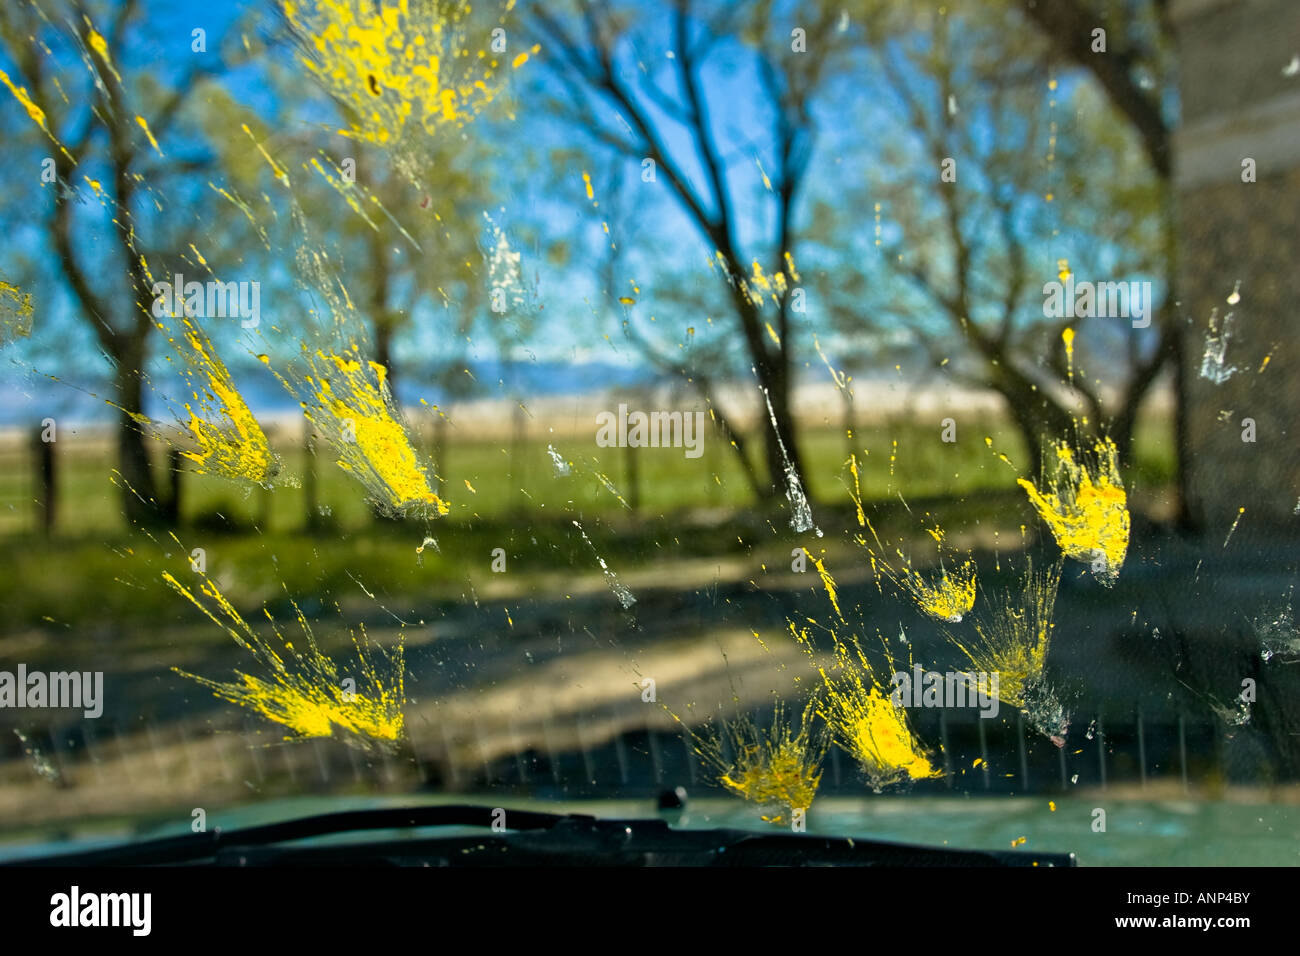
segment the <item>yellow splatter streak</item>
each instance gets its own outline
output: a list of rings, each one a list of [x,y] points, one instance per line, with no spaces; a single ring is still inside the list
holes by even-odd
[[[112,61],[106,39],[96,30],[91,25],[91,21],[87,18],[83,18],[89,28],[87,38],[89,45],[119,85],[123,85],[123,80]]]
[[[936,620],[957,624],[971,611],[975,600],[977,585],[976,567],[972,559],[967,559],[955,570],[951,572],[941,566],[938,575],[928,577],[908,567],[901,568],[897,576],[897,583],[923,613]]]
[[[777,826],[789,823],[791,810],[808,810],[816,796],[822,773],[821,768],[827,745],[824,733],[815,732],[813,726],[814,704],[809,702],[797,724],[786,714],[782,701],[777,700],[770,727],[763,729],[747,716],[721,723],[721,728],[711,726],[699,732],[688,729],[694,750],[713,772],[718,783],[731,793],[763,808],[762,819]]]
[[[180,361],[180,371],[191,393],[191,400],[183,404],[189,420],[184,423],[197,447],[197,451],[181,451],[182,455],[195,463],[197,472],[250,481],[267,486],[280,471],[280,462],[272,452],[266,435],[234,383],[226,366],[203,331],[189,319],[182,319],[182,337],[169,336],[169,341]],[[167,331],[161,322],[159,329]]]
[[[25,87],[16,85],[5,71],[0,68],[0,79],[27,113],[29,117],[46,135],[71,163],[76,161],[48,125],[47,117],[43,109],[33,100]]]
[[[821,692],[814,700],[815,713],[827,723],[833,740],[860,763],[874,791],[878,792],[884,787],[907,778],[914,780],[936,777],[942,775],[910,727],[905,710],[895,706],[857,640],[853,638],[850,647],[832,631],[836,662],[830,673],[821,665],[815,665],[822,680]],[[790,628],[794,637],[815,660],[815,652],[809,632],[791,623]]]
[[[866,686],[859,674],[852,673],[838,680],[826,678],[825,703],[819,713],[828,723],[841,746],[859,761],[876,791],[905,777],[915,780],[939,776],[940,772],[931,763],[900,710],[896,708],[879,686]]]
[[[312,372],[303,378],[307,398],[302,403],[305,415],[338,450],[338,465],[358,479],[367,489],[377,505],[390,514],[421,517],[446,515],[450,508],[432,489],[427,470],[419,461],[387,382],[387,370],[379,363],[363,361],[355,345],[339,353],[317,350],[311,358]],[[282,377],[281,381],[292,391],[298,391]]]
[[[888,580],[922,612],[933,619],[949,623],[958,623],[973,607],[977,589],[977,566],[968,553],[955,568],[950,570],[941,556],[946,533],[938,524],[926,530],[939,547],[941,554],[938,573],[922,573],[913,568],[911,559],[897,545],[887,549],[862,507],[856,456],[851,456],[849,463],[855,486],[850,493],[856,505],[859,523],[870,531],[871,540],[859,534],[855,540],[866,550],[873,573],[877,575],[877,587],[882,577]],[[896,568],[886,553],[891,551],[902,563]]]
[[[837,588],[834,579],[825,567],[822,559],[816,558],[804,548],[805,553],[813,562],[837,616],[843,620],[843,615],[839,606]]]
[[[720,252],[716,252],[715,257],[717,264],[721,264],[730,281],[738,287],[744,297],[755,307],[761,307],[769,301],[778,307],[781,300],[800,279],[789,252],[784,254],[784,267],[771,275],[766,274],[757,259],[752,262],[750,275],[730,275],[725,259]],[[780,341],[776,331],[769,324],[767,330],[775,342],[779,345]]]
[[[1112,584],[1117,577],[1127,552],[1130,524],[1126,495],[1118,469],[1118,452],[1112,439],[1099,439],[1092,450],[1091,461],[1080,463],[1067,441],[1056,442],[1056,470],[1044,481],[1048,491],[1039,491],[1031,481],[1020,477],[1018,484],[1025,490],[1040,516],[1049,527],[1063,553],[1073,559],[1089,563],[1097,576],[1104,584]]]
[[[467,3],[429,0],[398,0],[380,5],[367,0],[281,0],[284,15],[303,48],[303,63],[318,82],[344,107],[350,118],[347,135],[386,147],[400,144],[413,130],[431,134],[464,126],[498,95],[504,84],[496,58],[484,50],[471,51],[466,41]],[[517,69],[539,47],[514,56],[510,63]]]
[[[262,142],[258,140],[247,124],[241,124],[241,129],[254,144],[260,154],[270,167],[277,180],[287,187],[290,185],[287,170],[278,163],[269,153]]]
[[[251,628],[213,581],[203,574],[197,590],[213,604],[212,608],[166,571],[162,578],[249,652],[270,677],[261,677],[236,670],[237,681],[218,682],[174,668],[176,672],[209,688],[218,697],[245,708],[292,731],[286,740],[337,736],[348,743],[367,749],[374,745],[389,748],[404,736],[404,660],[401,640],[392,649],[373,656],[362,626],[362,641],[353,633],[351,637],[359,658],[358,676],[349,680],[336,663],[320,651],[307,618],[295,602],[294,611],[307,646],[303,651],[296,649],[275,624],[269,612],[264,611],[278,642],[288,654],[282,654]]]
[[[1054,626],[1053,615],[1061,570],[1059,562],[1045,573],[1036,575],[1029,566],[1020,596],[1004,595],[995,600],[991,613],[977,615],[974,622],[975,638],[965,640],[950,633],[949,638],[969,659],[978,672],[998,674],[998,695],[1000,700],[1027,713],[1031,724],[1062,746],[1069,718],[1045,680],[1044,672]]]
[[[863,505],[860,483],[860,474],[856,454],[850,456],[848,462],[854,486],[850,494],[855,505],[857,519],[860,527],[866,527],[867,521]]]
[[[157,152],[160,157],[165,156],[148,125],[146,119],[142,116],[136,115],[135,120],[144,132],[153,149]]]

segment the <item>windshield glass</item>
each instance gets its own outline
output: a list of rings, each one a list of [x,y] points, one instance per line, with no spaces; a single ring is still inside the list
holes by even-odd
[[[5,249],[0,265],[0,857],[8,859],[367,808],[472,803],[507,833],[512,810],[663,819],[674,829],[726,828],[1069,857],[1086,864],[1296,864],[1300,850],[1300,638],[1293,611],[1300,482],[1292,443],[1297,174],[1300,9],[1285,0],[1244,4],[1014,0],[587,3],[309,0],[228,3],[17,0],[0,9]]]

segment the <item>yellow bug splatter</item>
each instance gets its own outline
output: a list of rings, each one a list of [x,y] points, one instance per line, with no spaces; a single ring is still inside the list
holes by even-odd
[[[389,514],[420,517],[447,515],[450,507],[433,491],[427,469],[420,462],[387,383],[387,370],[379,363],[363,361],[355,345],[339,352],[318,350],[308,358],[313,371],[302,378],[304,416],[336,447],[338,465],[365,485],[376,505]],[[293,391],[300,391],[282,377],[281,381]]]
[[[497,59],[486,51],[471,51],[466,38],[467,3],[429,0],[398,0],[380,5],[367,0],[281,0],[283,12],[303,51],[302,62],[315,79],[346,108],[351,120],[344,134],[384,147],[400,146],[414,132],[424,135],[462,128],[499,94],[505,83]],[[511,66],[518,69],[538,47],[512,57]]]
[[[1041,491],[1027,478],[1018,479],[1038,513],[1051,530],[1059,547],[1067,557],[1090,564],[1098,579],[1107,585],[1114,582],[1124,561],[1129,541],[1130,521],[1125,490],[1119,473],[1117,449],[1112,439],[1107,438],[1096,441],[1088,461],[1080,461],[1066,441],[1055,442],[1056,467],[1044,481],[1046,490]]]
[[[808,810],[815,798],[821,778],[821,767],[827,746],[825,735],[814,730],[813,721],[815,706],[810,700],[796,724],[786,712],[782,701],[777,700],[770,727],[762,728],[747,716],[721,722],[721,727],[711,726],[701,731],[689,731],[695,751],[713,772],[718,783],[730,792],[762,808],[762,820],[778,825],[788,824],[791,810]]]
[[[973,607],[977,590],[976,568],[973,560],[968,559],[951,572],[941,566],[937,575],[927,576],[905,566],[897,575],[896,580],[902,590],[909,595],[920,610],[933,619],[950,623],[959,623]]]
[[[0,279],[0,347],[17,339],[30,335],[32,328],[33,307],[31,294],[22,292],[19,288]]]
[[[978,672],[999,674],[998,695],[1000,700],[1025,712],[1032,724],[1061,747],[1068,727],[1068,716],[1045,679],[1044,672],[1054,626],[1053,615],[1062,566],[1058,563],[1043,574],[1035,574],[1031,566],[1027,569],[1021,595],[1004,595],[994,600],[991,611],[976,615],[974,622],[975,638],[967,639],[949,634],[950,639],[969,659]]]
[[[356,678],[350,678],[318,648],[310,624],[296,602],[292,605],[307,648],[300,651],[287,640],[268,612],[264,612],[280,645],[288,653],[284,655],[252,629],[214,582],[203,574],[197,590],[215,606],[211,608],[170,573],[163,572],[163,579],[248,651],[269,676],[263,677],[236,671],[237,681],[217,682],[173,667],[174,671],[209,688],[218,697],[245,708],[292,731],[288,739],[337,736],[349,744],[367,749],[376,745],[389,749],[404,736],[404,661],[401,640],[392,649],[373,656],[368,640],[358,641],[355,632],[352,637],[359,661]]]
[[[271,449],[267,437],[205,333],[190,319],[182,319],[181,336],[168,336],[193,399],[183,404],[188,417],[184,423],[198,450],[180,452],[195,464],[197,473],[247,480],[267,487],[280,472],[280,462]],[[167,330],[160,322],[159,329]]]
[[[823,665],[813,663],[823,683],[814,701],[815,711],[828,725],[832,739],[859,763],[875,791],[908,778],[915,780],[940,776],[929,755],[911,728],[905,710],[895,705],[876,676],[872,665],[855,637],[847,644],[831,631],[836,662],[829,673]],[[815,652],[809,631],[790,624],[791,633],[815,661]]]

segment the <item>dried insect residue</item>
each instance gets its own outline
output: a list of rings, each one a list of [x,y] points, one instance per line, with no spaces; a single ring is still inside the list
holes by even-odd
[[[761,819],[776,825],[789,824],[791,810],[807,810],[812,804],[819,786],[827,743],[825,735],[816,731],[813,726],[814,702],[809,702],[796,724],[786,712],[782,702],[777,700],[770,726],[765,729],[747,716],[721,721],[721,727],[710,726],[699,732],[689,730],[694,750],[713,773],[717,782],[728,791],[762,808]]]
[[[749,302],[756,307],[762,307],[767,301],[779,307],[782,298],[788,294],[801,279],[789,253],[785,253],[783,266],[771,275],[766,274],[756,259],[752,262],[750,275],[732,275],[719,251],[715,257],[722,266],[730,282],[734,283]],[[776,339],[776,333],[769,327],[769,333]]]
[[[26,87],[15,84],[4,70],[0,69],[0,80],[8,89],[18,103],[23,107],[31,121],[37,125],[70,163],[76,163],[75,159],[50,127],[47,116],[42,108],[34,101]]]
[[[536,297],[524,278],[521,253],[514,250],[505,232],[487,213],[483,212],[486,228],[491,237],[490,249],[483,249],[483,255],[488,271],[488,287],[493,297],[504,311],[525,310]]]
[[[822,559],[814,557],[807,549],[802,549],[805,555],[812,560],[837,617],[843,620],[843,616],[838,601],[838,593],[837,586],[832,576],[825,567]]]
[[[1200,373],[1201,377],[1217,385],[1226,383],[1237,370],[1236,366],[1228,365],[1226,361],[1226,351],[1231,334],[1230,328],[1234,315],[1231,311],[1225,316],[1220,327],[1216,308],[1211,314],[1203,352]]]
[[[1090,564],[1098,579],[1109,586],[1117,578],[1125,558],[1129,541],[1130,521],[1125,490],[1119,473],[1117,449],[1113,441],[1107,438],[1097,440],[1090,456],[1091,462],[1080,462],[1067,442],[1056,442],[1056,470],[1045,479],[1046,491],[1039,491],[1031,481],[1023,478],[1017,479],[1041,517],[1051,530],[1059,547],[1066,556]]]
[[[596,550],[595,546],[578,521],[570,519],[594,556],[601,569],[607,584],[611,591],[617,598],[620,604],[625,610],[630,608],[637,600],[632,593],[620,580],[617,575],[609,566]]]
[[[968,658],[977,672],[998,674],[998,695],[1000,700],[1025,712],[1033,726],[1062,747],[1068,726],[1068,716],[1045,679],[1045,668],[1054,626],[1053,615],[1062,566],[1059,562],[1045,573],[1036,575],[1029,566],[1020,596],[1004,595],[995,600],[989,613],[976,615],[974,622],[975,638],[966,640],[950,634],[949,638]]]
[[[859,523],[870,531],[872,540],[860,535],[855,539],[867,552],[878,587],[880,578],[886,578],[922,612],[933,619],[949,623],[959,623],[973,606],[977,587],[977,570],[974,560],[967,555],[955,568],[949,570],[941,556],[937,573],[924,573],[916,570],[901,548],[896,546],[892,550],[901,563],[897,569],[887,555],[888,549],[866,515],[861,500],[856,456],[851,456],[849,462],[855,486],[850,492],[856,506]],[[928,531],[942,550],[944,532],[938,525]]]
[[[821,692],[815,700],[815,711],[828,725],[832,739],[859,763],[875,792],[905,779],[918,780],[940,776],[942,772],[934,766],[928,753],[911,728],[905,710],[895,706],[855,637],[848,646],[832,631],[836,662],[829,674],[823,666],[814,664],[822,680]],[[815,661],[816,653],[808,631],[791,624],[791,633]]]
[[[168,339],[179,362],[179,370],[191,394],[191,400],[183,403],[188,419],[183,423],[197,447],[196,451],[181,451],[182,456],[194,462],[197,473],[250,481],[268,487],[280,471],[280,462],[271,449],[266,435],[234,383],[226,366],[201,328],[190,319],[181,319],[180,337],[169,335]],[[161,322],[158,326],[165,334],[169,331]]]
[[[909,566],[901,568],[894,581],[912,600],[919,610],[935,620],[951,623],[959,623],[971,610],[974,604],[977,586],[976,566],[972,559],[966,559],[958,568],[950,571],[941,565],[937,574],[926,575],[914,570]]]
[[[47,781],[58,786],[68,786],[67,782],[60,771],[31,739],[26,733],[16,727],[13,732],[17,738],[24,754],[31,760],[32,768],[37,775]]]
[[[797,471],[791,462],[780,433],[768,390],[761,387],[770,420],[783,461],[786,494],[791,510],[790,524],[793,531],[800,533],[814,531],[819,538],[823,532],[815,526],[810,504]]]
[[[599,469],[600,462],[596,458],[591,458],[590,475],[612,496],[627,510],[632,510],[630,503],[622,496],[617,487],[609,477]],[[547,451],[557,476],[565,477],[580,474],[586,468],[579,468],[578,463],[572,460],[566,460],[555,448],[553,444],[548,444]]]
[[[19,288],[0,279],[0,346],[30,335],[32,328],[33,307],[31,294],[22,292]]]
[[[217,697],[246,708],[292,731],[286,740],[326,737],[336,737],[366,750],[375,745],[388,748],[404,737],[404,656],[400,640],[392,649],[373,655],[363,627],[361,642],[353,632],[352,640],[360,661],[355,686],[345,686],[337,664],[320,651],[307,618],[295,602],[294,611],[307,648],[299,651],[282,633],[267,610],[263,610],[279,643],[287,653],[287,659],[248,625],[215,583],[204,574],[198,591],[213,603],[215,611],[172,575],[164,572],[163,579],[248,651],[269,676],[261,677],[236,670],[237,681],[215,681],[174,668],[177,673],[208,687]]]
[[[1276,657],[1284,663],[1293,663],[1300,658],[1300,632],[1295,623],[1293,607],[1293,595],[1289,593],[1285,601],[1265,608],[1263,612],[1250,623],[1259,642],[1261,657],[1266,663]]]
[[[306,417],[333,445],[338,453],[337,464],[361,482],[379,508],[392,515],[423,517],[447,515],[449,507],[432,489],[428,471],[420,462],[387,383],[387,371],[380,363],[363,361],[355,345],[338,353],[319,350],[308,355],[312,373],[305,375],[299,388],[280,378],[291,391],[306,392],[302,405]]]

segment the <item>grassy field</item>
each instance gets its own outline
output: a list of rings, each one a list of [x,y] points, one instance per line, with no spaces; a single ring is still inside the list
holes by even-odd
[[[733,450],[716,440],[705,443],[703,457],[691,460],[675,449],[600,449],[589,439],[550,440],[533,434],[516,443],[459,438],[444,445],[435,467],[454,522],[544,514],[547,509],[567,509],[591,515],[631,511],[609,487],[645,517],[664,518],[696,508],[744,508],[756,503]],[[859,456],[863,499],[952,497],[1013,486],[1016,474],[987,450],[985,434],[1017,464],[1026,462],[1023,445],[1014,429],[998,424],[987,432],[963,429],[953,445],[940,441],[937,427],[904,422],[863,428],[850,442],[841,429],[805,427],[800,440],[812,500],[832,505],[849,503],[844,464],[851,450]],[[186,471],[181,475],[183,525],[274,533],[305,529],[308,521],[304,475],[310,462],[315,464],[318,508],[316,524],[343,530],[355,529],[373,520],[364,488],[335,464],[327,451],[311,457],[300,443],[278,442],[275,447],[283,465],[283,482],[269,492]],[[58,535],[66,538],[125,531],[120,492],[111,480],[115,454],[105,435],[72,436],[57,442]],[[36,530],[34,458],[22,445],[0,451],[0,535]],[[1152,422],[1139,431],[1137,457],[1128,475],[1130,482],[1151,489],[1166,485],[1172,473],[1172,457],[1162,423]],[[551,445],[572,467],[568,476],[558,474],[548,449]],[[171,480],[161,444],[154,455],[161,483]],[[419,443],[426,460],[433,457],[428,438]],[[630,455],[636,454],[636,478],[629,472]]]
[[[54,621],[71,626],[95,620],[150,621],[160,607],[173,608],[176,597],[157,585],[162,569],[188,569],[186,556],[197,547],[241,608],[282,600],[284,594],[321,595],[355,591],[362,582],[396,599],[465,599],[469,568],[486,568],[494,548],[504,548],[515,582],[520,575],[595,571],[597,553],[623,569],[697,558],[770,554],[769,560],[788,560],[788,514],[759,512],[733,453],[715,440],[696,461],[673,449],[639,449],[635,492],[625,450],[531,436],[513,443],[464,439],[445,445],[438,469],[451,513],[433,522],[397,522],[374,517],[363,488],[323,453],[315,459],[318,509],[311,528],[302,478],[309,458],[299,444],[279,447],[289,481],[267,492],[188,472],[182,474],[182,520],[174,535],[127,528],[112,475],[111,447],[72,435],[58,442],[58,520],[51,539],[37,533],[30,454],[11,450],[0,476],[0,531],[10,544],[0,552],[0,604],[8,629]],[[946,526],[999,523],[1012,530],[1030,516],[1016,501],[1015,473],[988,451],[982,434],[967,428],[956,445],[940,442],[937,428],[901,423],[865,428],[852,443],[860,458],[863,498],[896,516],[901,534],[921,532],[899,500],[931,505]],[[807,428],[801,444],[818,521],[831,527],[849,522],[848,443],[842,430]],[[1165,487],[1172,465],[1157,422],[1144,430],[1129,484],[1149,492]],[[1013,429],[993,428],[994,445],[1019,463],[1025,456]],[[547,450],[551,443],[572,466],[568,475],[559,474]],[[579,521],[591,544],[575,533],[573,521]],[[415,553],[426,534],[435,542]]]

